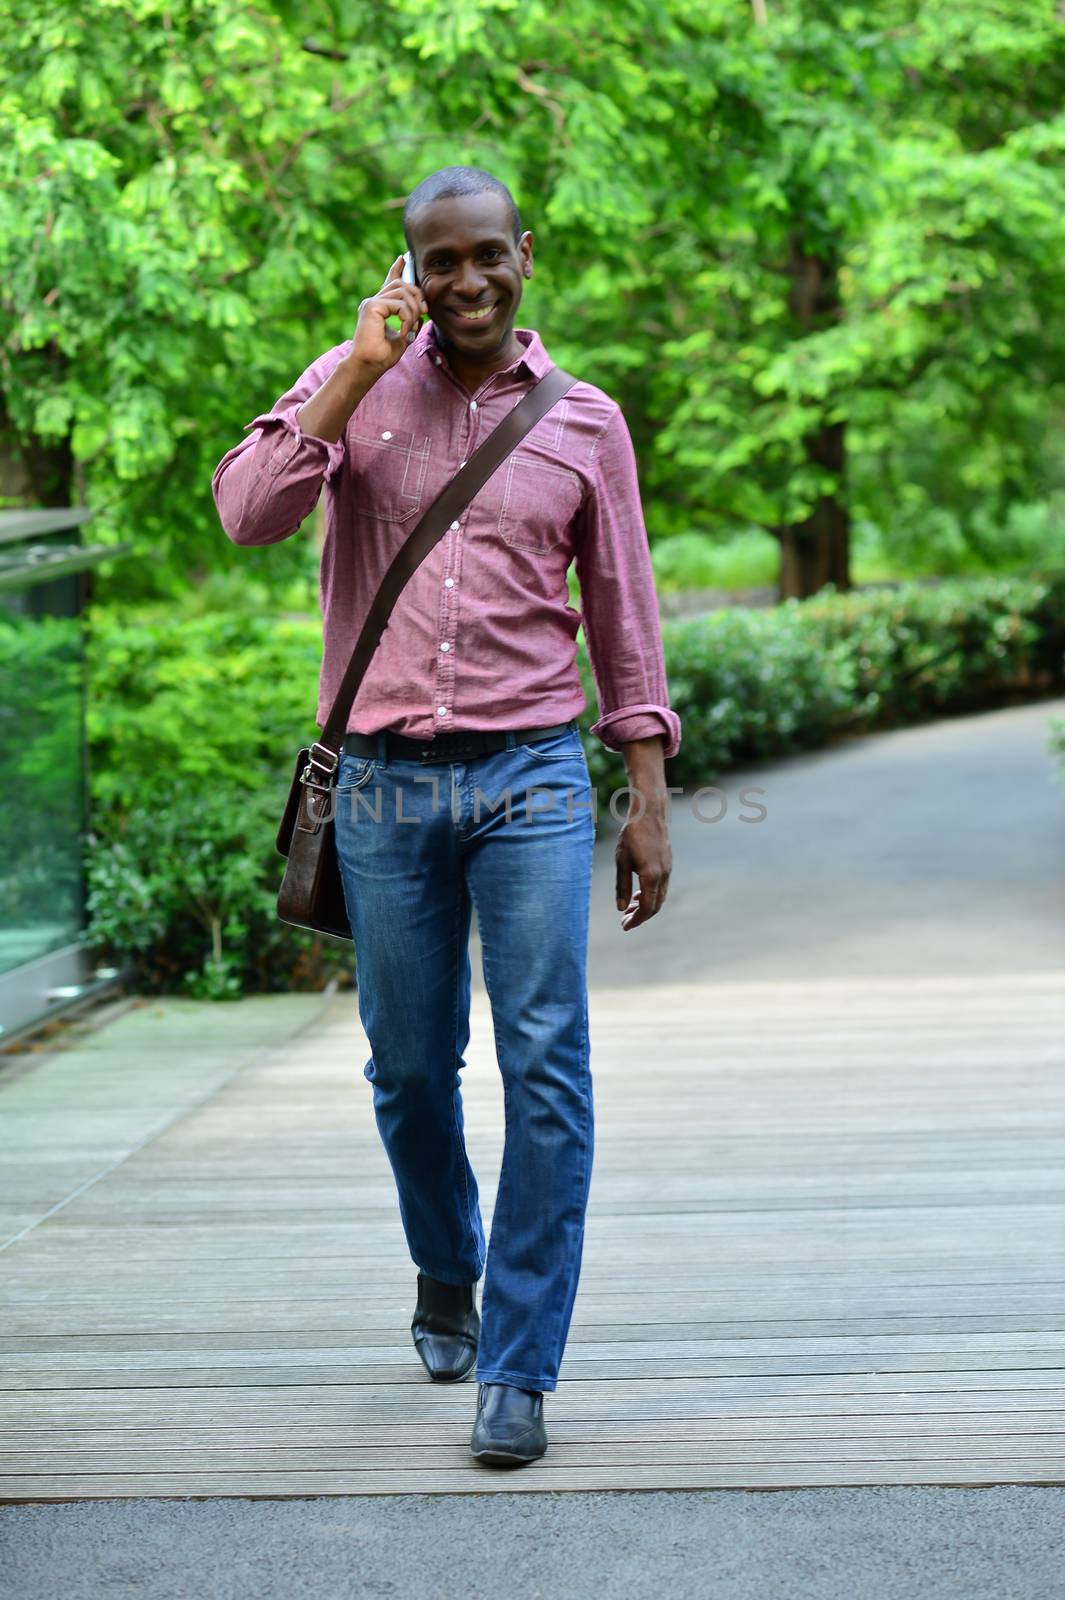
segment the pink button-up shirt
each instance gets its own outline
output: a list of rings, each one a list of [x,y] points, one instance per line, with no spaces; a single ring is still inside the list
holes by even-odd
[[[411,578],[399,598],[354,701],[347,728],[369,735],[384,728],[424,740],[441,730],[515,729],[566,722],[587,706],[576,663],[576,634],[582,620],[601,713],[591,730],[607,747],[662,734],[667,758],[680,748],[680,719],[669,705],[658,608],[630,435],[619,406],[597,387],[581,381],[543,418],[470,503]],[[265,545],[294,535],[326,489],[326,530],[319,581],[325,639],[316,722],[322,727],[370,605],[399,546],[462,464],[539,377],[553,365],[536,331],[515,329],[525,353],[470,394],[454,376],[427,323],[395,367],[381,377],[356,408],[340,441],[328,442],[303,432],[295,414],[351,348],[350,340],[319,356],[272,408],[249,423],[250,435],[221,458],[211,484],[224,531],[237,545]],[[566,573],[575,558],[583,611],[570,606]]]

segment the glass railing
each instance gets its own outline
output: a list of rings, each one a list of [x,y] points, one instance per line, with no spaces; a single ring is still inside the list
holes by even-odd
[[[75,510],[0,513],[0,1031],[42,1012],[54,996],[54,985],[69,981],[71,965],[41,960],[79,946],[85,928],[84,851],[88,814],[85,723],[86,663],[83,613],[88,591],[88,570],[101,559],[122,553],[126,547],[102,547],[79,543],[77,530],[87,513]]]
[[[86,807],[83,722],[84,680],[83,626],[77,613],[77,578],[71,575],[22,589],[0,589],[0,840],[0,974],[76,940],[85,921],[81,867]]]

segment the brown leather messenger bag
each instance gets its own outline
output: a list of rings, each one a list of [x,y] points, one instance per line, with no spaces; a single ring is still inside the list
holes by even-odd
[[[299,751],[290,790],[276,838],[277,850],[287,861],[277,901],[278,917],[285,922],[341,938],[352,939],[337,857],[334,825],[336,776],[348,719],[355,697],[401,591],[459,514],[540,419],[564,396],[577,380],[556,366],[542,377],[483,442],[436,499],[394,557],[372,603],[319,739]]]

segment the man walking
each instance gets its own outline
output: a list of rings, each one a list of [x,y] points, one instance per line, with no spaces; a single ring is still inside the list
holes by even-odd
[[[542,1395],[555,1389],[578,1284],[593,1147],[586,966],[595,804],[576,719],[584,707],[574,640],[582,616],[601,714],[591,731],[626,760],[631,808],[616,849],[616,894],[624,931],[650,920],[664,905],[671,867],[663,759],[680,748],[680,719],[669,706],[658,613],[631,441],[620,409],[602,390],[580,381],[550,410],[469,504],[405,587],[355,698],[337,776],[336,843],[357,959],[359,1013],[373,1053],[364,1070],[395,1181],[408,1247],[418,1269],[413,1341],[432,1381],[457,1382],[476,1370],[479,1396],[470,1449],[481,1461],[502,1465],[531,1461],[547,1450]],[[513,326],[534,255],[509,189],[487,172],[454,166],[428,176],[408,197],[403,220],[417,281],[404,283],[399,256],[378,293],[361,302],[354,337],[319,357],[216,468],[212,488],[225,533],[239,545],[265,545],[293,535],[327,489],[321,580],[324,642],[318,721],[322,725],[372,600],[399,545],[474,450],[552,364],[536,331]],[[487,1254],[476,1181],[464,1147],[460,1075],[469,1038],[471,914],[476,906],[506,1112],[505,1146]],[[583,613],[568,605],[567,571],[575,558]]]

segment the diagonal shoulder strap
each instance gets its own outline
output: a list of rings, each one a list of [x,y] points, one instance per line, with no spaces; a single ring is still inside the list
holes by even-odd
[[[398,597],[410,578],[460,513],[538,421],[561,399],[578,380],[556,366],[543,376],[482,443],[435,500],[393,558],[369,610],[320,737],[312,749],[312,759],[327,750],[338,759],[353,701]],[[318,760],[312,763],[331,771],[337,763]]]

